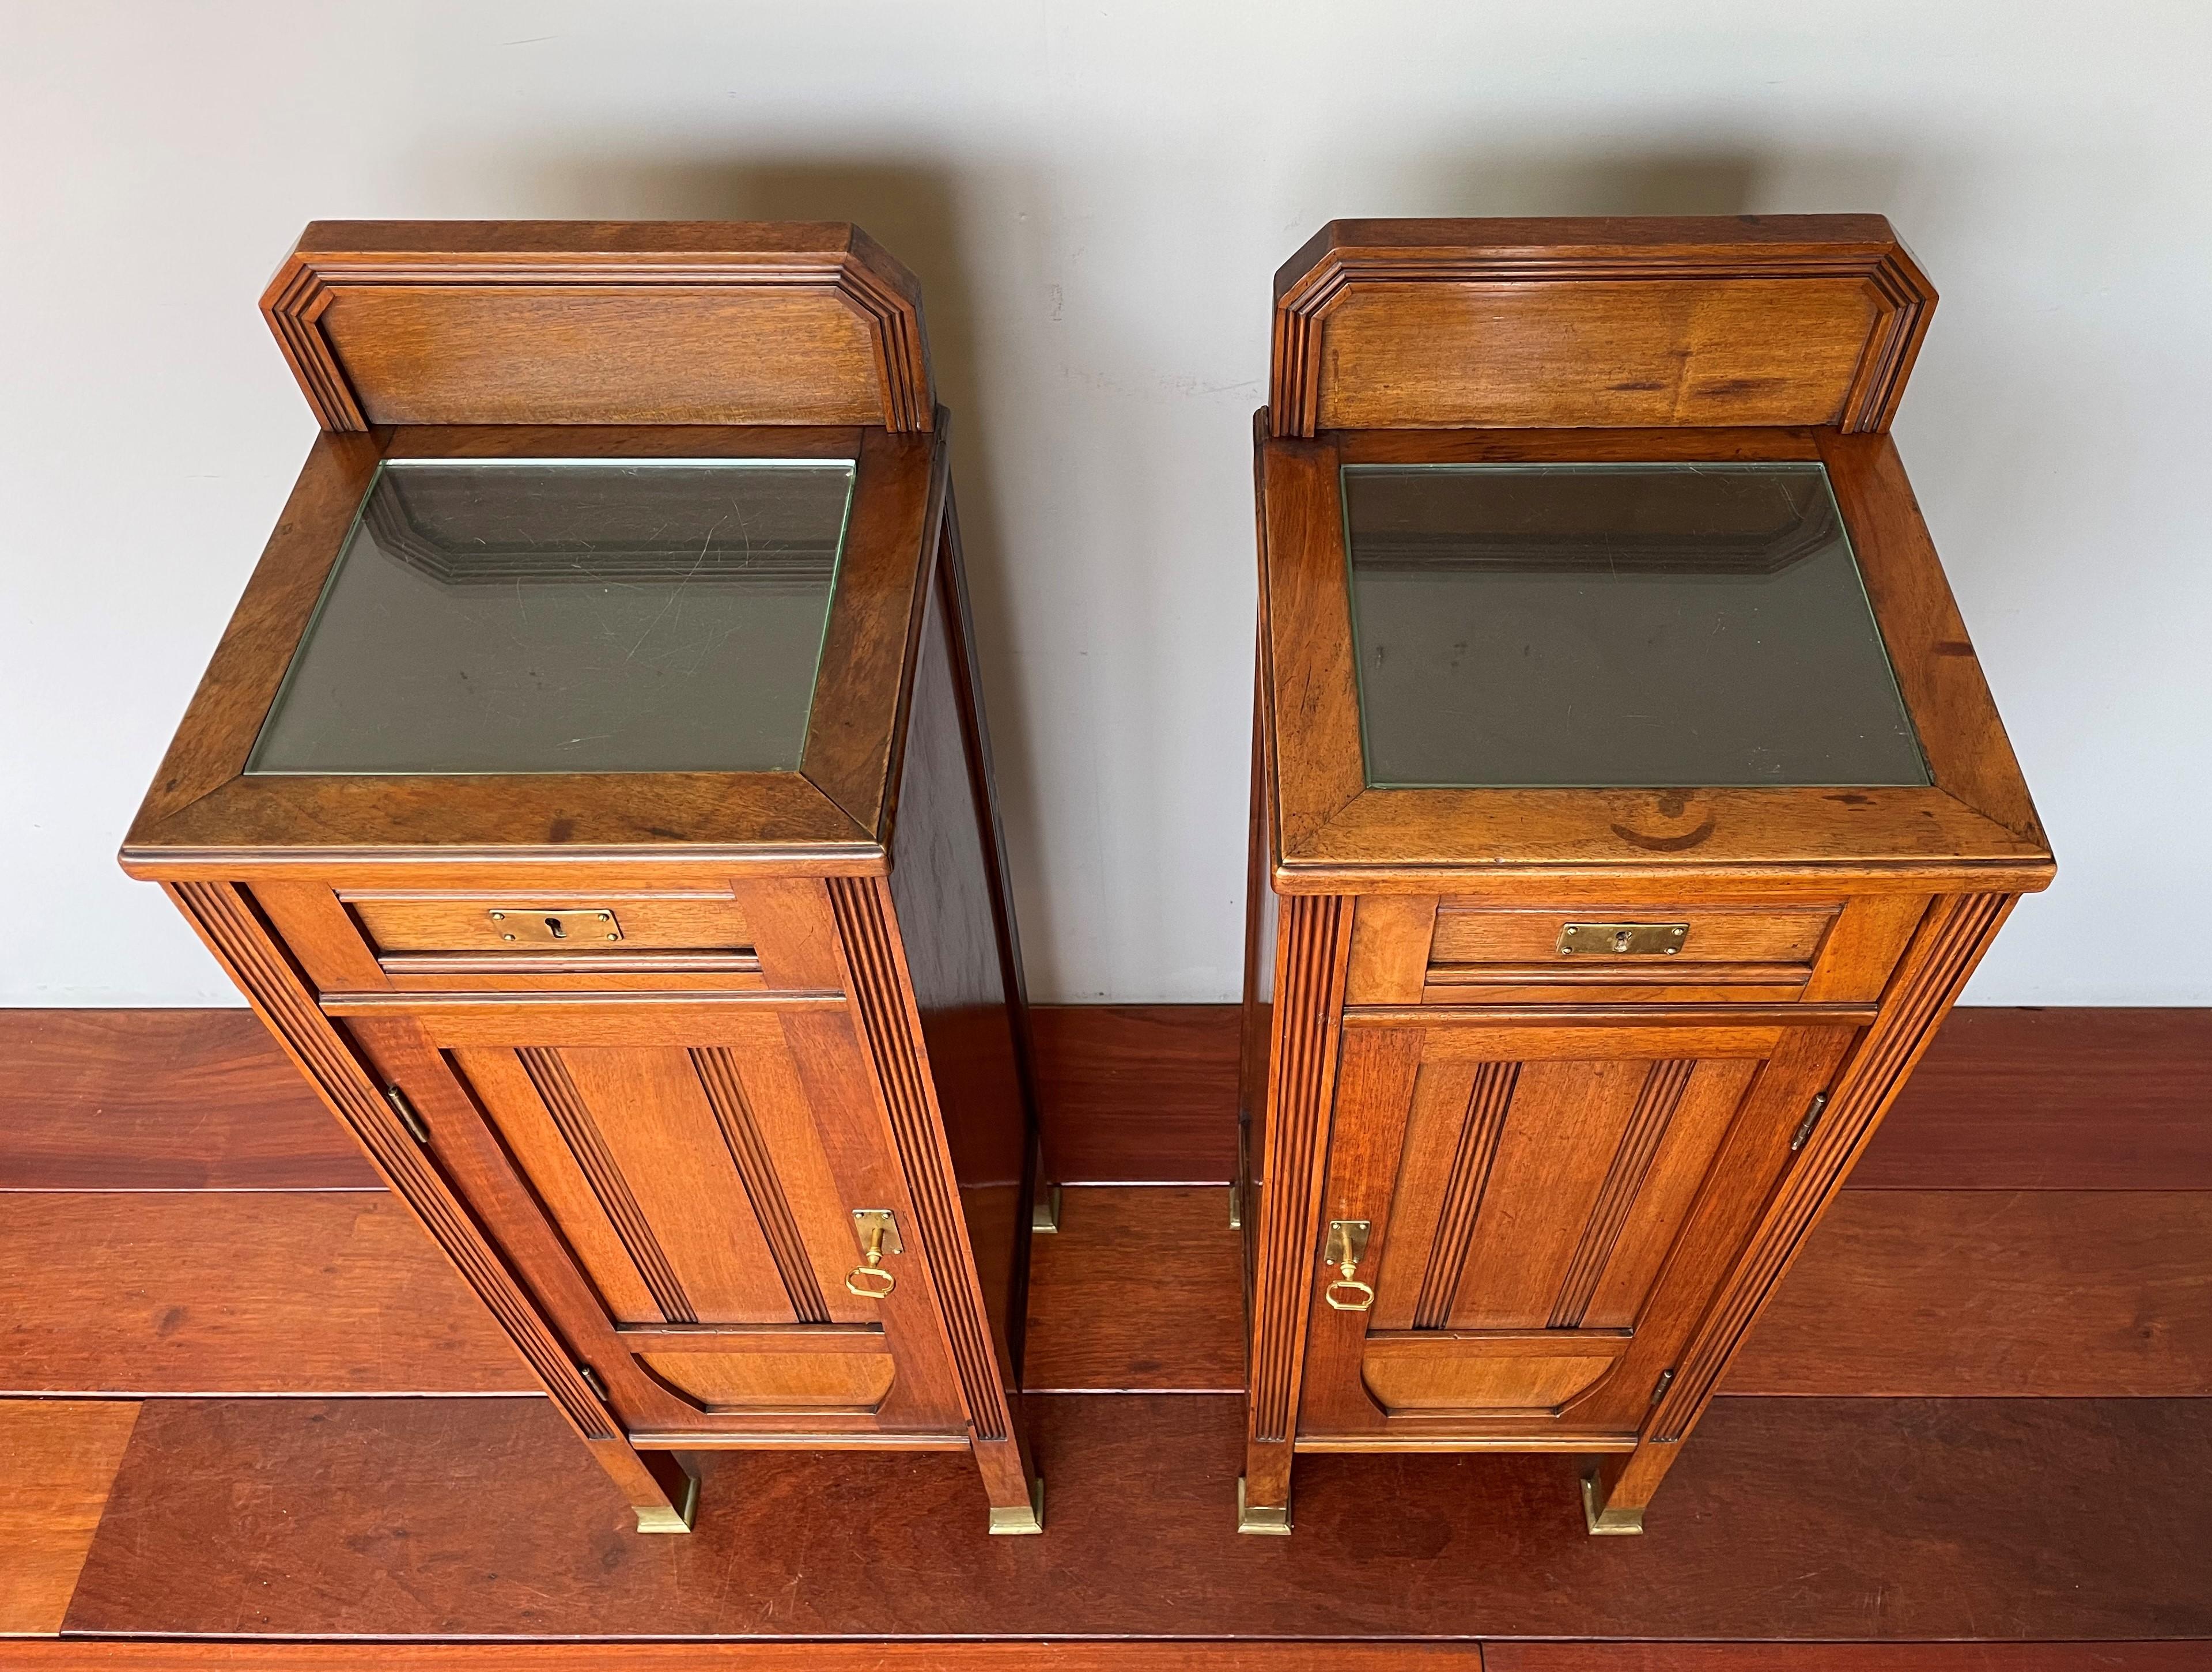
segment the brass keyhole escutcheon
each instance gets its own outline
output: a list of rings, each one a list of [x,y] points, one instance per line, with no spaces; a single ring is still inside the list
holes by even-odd
[[[619,942],[624,937],[613,909],[599,908],[556,909],[512,906],[489,909],[485,914],[493,932],[502,944],[574,946],[577,943]]]
[[[1372,1307],[1376,1295],[1370,1284],[1356,1279],[1355,1273],[1365,1253],[1370,1228],[1370,1220],[1331,1220],[1324,1251],[1324,1263],[1337,1267],[1340,1274],[1325,1286],[1324,1299],[1332,1309],[1340,1311],[1364,1311]]]
[[[863,1264],[847,1274],[847,1290],[856,1297],[880,1300],[888,1297],[896,1288],[896,1275],[883,1267],[884,1256],[902,1254],[902,1245],[893,1210],[876,1208],[854,1210],[852,1216],[856,1237],[863,1253]]]

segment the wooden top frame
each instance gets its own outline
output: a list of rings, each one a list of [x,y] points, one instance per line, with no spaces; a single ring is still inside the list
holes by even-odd
[[[173,881],[325,870],[357,876],[364,865],[498,866],[510,882],[533,862],[560,869],[586,860],[653,870],[674,866],[813,874],[883,872],[918,635],[947,500],[946,417],[939,411],[928,431],[806,427],[435,427],[326,434],[318,441],[128,836],[121,856],[131,874]],[[509,775],[246,775],[246,763],[378,465],[385,458],[481,457],[849,458],[857,461],[849,519],[799,771]]]
[[[1644,890],[1787,892],[2041,889],[2055,872],[2051,854],[1893,443],[1887,436],[1802,428],[1333,432],[1309,440],[1273,437],[1264,410],[1255,422],[1261,508],[1261,696],[1274,886],[1282,893],[1399,892],[1524,896],[1533,888],[1601,886],[1625,903]],[[1358,716],[1340,480],[1344,463],[1693,459],[1816,459],[1826,465],[1875,617],[1934,780],[1932,787],[1659,789],[1369,788]]]
[[[1589,219],[1338,221],[1328,224],[1276,275],[1271,413],[1277,437],[1310,437],[1330,429],[1829,425],[1852,434],[1887,429],[1937,298],[1885,218],[1876,215]]]
[[[382,425],[581,424],[872,425],[896,432],[930,429],[936,412],[917,281],[855,226],[833,222],[312,222],[264,293],[261,308],[324,429],[356,434]]]

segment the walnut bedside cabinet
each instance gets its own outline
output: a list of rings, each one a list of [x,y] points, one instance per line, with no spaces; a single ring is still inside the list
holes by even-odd
[[[1588,1530],[1632,1534],[1741,1345],[2018,896],[2048,885],[2054,862],[1887,429],[1935,302],[1933,290],[1881,217],[1844,216],[1699,220],[1345,222],[1330,224],[1277,275],[1270,404],[1257,428],[1261,581],[1245,1052],[1249,1365],[1243,1529],[1288,1533],[1297,1451],[1542,1450],[1577,1456]]]
[[[969,631],[959,544],[915,280],[855,228],[828,223],[316,223],[265,294],[263,308],[323,430],[122,851],[128,872],[161,883],[298,1064],[501,1323],[650,1532],[690,1526],[698,1483],[675,1453],[714,1448],[927,1448],[973,1452],[997,1533],[1041,1531],[1043,1489],[1027,1457],[1017,1379],[1036,1144],[1021,976]]]

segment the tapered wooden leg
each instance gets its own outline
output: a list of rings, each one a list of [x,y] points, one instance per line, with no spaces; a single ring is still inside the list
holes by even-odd
[[[1292,1529],[1291,1503],[1292,1449],[1287,1442],[1248,1440],[1246,1469],[1238,1480],[1237,1529],[1241,1533],[1270,1535],[1288,1535]]]
[[[586,1441],[598,1462],[629,1499],[636,1517],[636,1530],[641,1533],[688,1533],[694,1529],[699,1490],[699,1480],[673,1452],[637,1450],[620,1439]]]
[[[1682,1449],[1679,1442],[1662,1444],[1646,1440],[1632,1452],[1609,1454],[1586,1466],[1581,1486],[1587,1531],[1595,1535],[1642,1534],[1645,1507]]]
[[[989,1501],[989,1533],[1012,1535],[1042,1533],[1045,1480],[1035,1470],[1025,1443],[1017,1437],[1001,1440],[976,1440],[971,1445]]]

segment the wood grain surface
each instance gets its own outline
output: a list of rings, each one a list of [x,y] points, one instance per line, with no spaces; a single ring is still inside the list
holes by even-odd
[[[2212,1009],[1960,1008],[1948,1018],[1850,1181],[1847,1189],[2212,1189]],[[374,1173],[248,1011],[0,1010],[0,1183],[3,1189],[375,1189]],[[1069,1183],[1228,1182],[1234,1166],[1237,1007],[1234,1006],[1034,1006],[1032,1014],[1050,1176]]]
[[[0,1635],[58,1632],[140,1408],[135,1402],[0,1401]],[[0,1650],[0,1664],[12,1658],[13,1646]]]
[[[1030,1391],[1239,1392],[1243,1388],[1243,1306],[1239,1234],[1228,1222],[1229,1192],[1224,1186],[1089,1187],[1064,1189],[1059,1233],[1034,1238],[1024,1383]]]
[[[1036,1006],[1031,1010],[1048,1178],[1063,1183],[1228,1183],[1235,1170],[1238,1006],[1232,1005],[1146,1005],[1143,1006]]]
[[[494,1322],[399,1201],[383,1193],[0,1193],[0,1393],[537,1393],[539,1387]]]
[[[1950,1015],[1853,1174],[1855,1189],[2212,1189],[2212,1008],[1961,1007]]]
[[[374,1170],[250,1012],[241,1009],[150,1010],[15,1010],[0,1011],[0,1189],[381,1189]]]
[[[147,1406],[65,1623],[70,1632],[411,1636],[853,1636],[1556,1637],[1768,1640],[2114,1639],[2212,1635],[2212,1594],[2201,1582],[2203,1551],[2212,1538],[2212,1402],[2203,1401],[1721,1401],[1650,1513],[1645,1538],[1590,1540],[1580,1523],[1574,1459],[1559,1456],[1304,1457],[1293,1538],[1238,1539],[1230,1529],[1243,1425],[1231,1397],[1042,1397],[1030,1400],[1053,1521],[1043,1539],[989,1539],[972,1466],[957,1454],[708,1455],[698,1532],[687,1539],[638,1540],[624,1503],[543,1401],[161,1401]]]
[[[2212,1192],[1850,1191],[1832,1208],[1726,1377],[1723,1391],[1741,1395],[1978,1397],[2212,1396]]]
[[[2184,1641],[2087,1643],[1748,1644],[1517,1643],[1488,1645],[1484,1663],[1486,1672],[2197,1672],[2212,1664],[2212,1644]]]
[[[142,1672],[206,1672],[232,1666],[259,1672],[604,1672],[612,1665],[628,1672],[1481,1672],[1484,1651],[1476,1644],[1236,1643],[1146,1640],[1083,1642],[945,1640],[855,1643],[623,1643],[617,1651],[594,1643],[495,1644],[300,1643],[230,1639],[214,1643],[74,1638],[9,1645],[10,1664],[51,1672],[106,1672],[111,1668]],[[2072,1667],[2037,1663],[2030,1672],[2072,1672]],[[2166,1672],[2167,1663],[2145,1663],[2142,1672]]]

